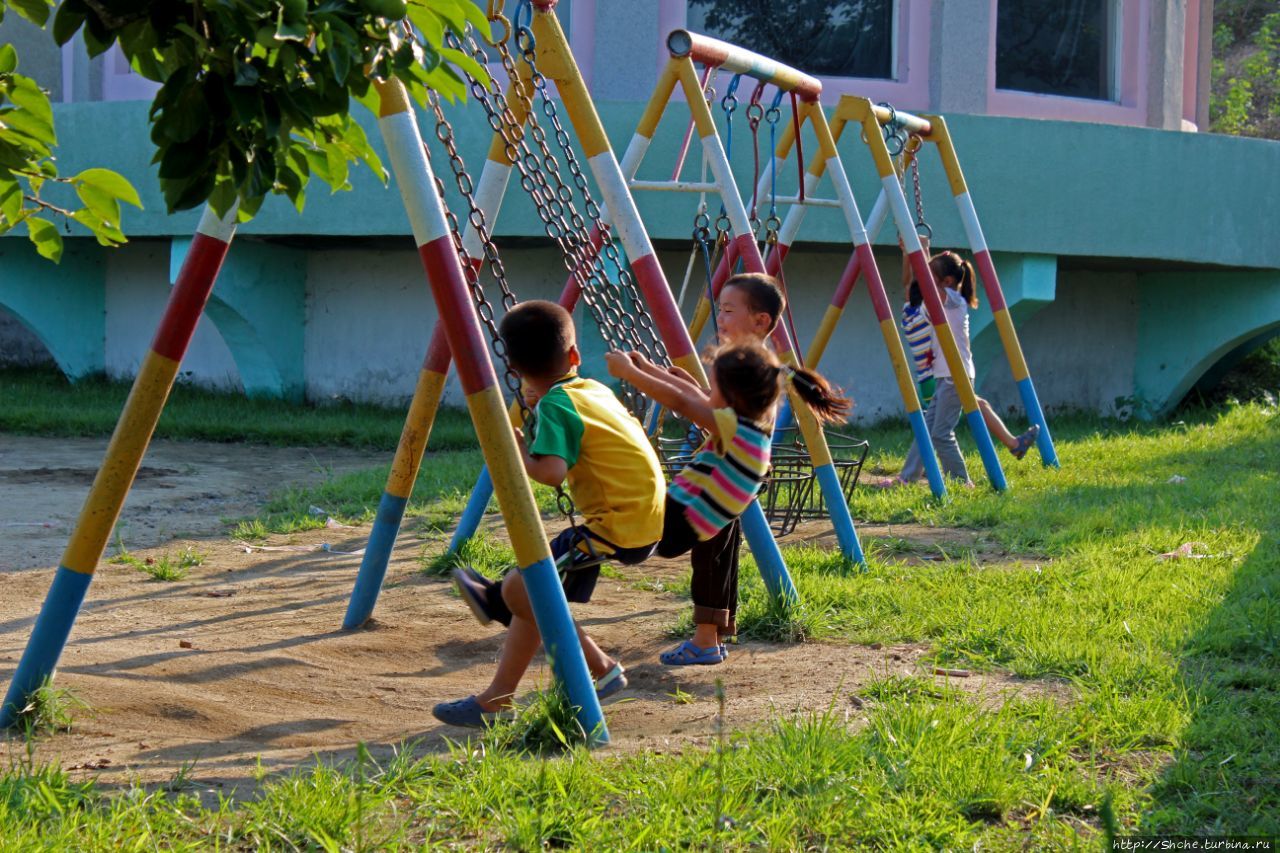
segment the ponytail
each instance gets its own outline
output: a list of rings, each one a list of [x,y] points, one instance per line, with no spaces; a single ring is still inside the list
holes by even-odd
[[[972,262],[961,258],[958,253],[950,251],[944,251],[934,256],[930,262],[930,266],[936,278],[953,278],[957,283],[957,289],[964,300],[969,307],[975,309],[979,306],[979,302],[976,291],[976,275]]]
[[[842,423],[846,420],[853,405],[851,400],[841,395],[840,389],[835,388],[822,376],[814,371],[801,367],[782,366],[778,374],[792,387],[803,402],[807,404],[820,423]]]

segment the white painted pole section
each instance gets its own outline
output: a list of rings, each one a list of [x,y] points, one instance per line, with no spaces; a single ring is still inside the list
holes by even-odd
[[[588,159],[588,164],[598,185],[605,205],[613,217],[612,225],[617,236],[621,240],[629,261],[633,264],[655,253],[633,199],[627,188],[627,181],[611,149],[605,151]]]
[[[849,229],[852,240],[855,246],[862,245],[869,242],[868,236],[854,197],[853,192],[839,156],[835,155],[828,159],[826,169],[831,178]]]
[[[224,243],[231,243],[236,229],[238,203],[234,203],[224,216],[219,218],[210,205],[205,206],[197,229],[198,233]]]
[[[889,203],[892,207],[899,234],[908,253],[915,253],[923,249],[919,236],[915,230],[906,199],[895,174],[882,178],[883,193],[887,194]]]
[[[888,217],[889,205],[886,191],[882,188],[873,206],[867,225],[867,230],[870,242],[875,240],[883,228]]]
[[[449,231],[443,209],[443,204],[438,198],[433,174],[423,146],[422,139],[412,111],[405,111],[379,118],[379,124],[391,161],[392,167],[418,247],[423,246],[447,235]]]
[[[634,179],[651,143],[651,139],[636,132],[632,138],[620,162],[620,169],[628,181]]]
[[[971,250],[976,254],[980,252],[987,251],[988,247],[971,198],[969,192],[954,196],[967,234]]]
[[[700,140],[720,190],[720,195],[730,222],[735,237],[752,234],[747,211],[735,189],[736,185],[724,150],[717,134],[712,134]]]
[[[477,207],[484,213],[485,223],[490,235],[494,233],[499,212],[509,180],[512,169],[511,165],[487,159],[474,189],[474,197]],[[470,223],[469,218],[464,226],[463,250],[470,259],[479,259],[483,257],[483,250],[481,238]]]
[[[693,193],[714,192],[718,190],[718,186],[714,183],[706,182],[676,181],[653,181],[631,180],[628,185],[632,190],[641,191],[672,192],[689,192]]]
[[[788,246],[792,245],[805,217],[807,210],[806,205],[799,204],[797,195],[796,202],[789,210],[779,232],[779,242]],[[807,197],[822,179],[806,171],[804,180],[805,184],[805,193]]]

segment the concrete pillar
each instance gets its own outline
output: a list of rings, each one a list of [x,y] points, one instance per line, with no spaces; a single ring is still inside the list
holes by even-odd
[[[1055,299],[1057,279],[1057,257],[1050,255],[1036,255],[993,252],[992,256],[1015,329],[1021,329],[1028,320]],[[970,314],[970,336],[977,377],[977,385],[981,386],[993,369],[1001,376],[1008,376],[1008,363],[998,331],[994,323],[990,305],[980,286],[978,292],[983,297],[979,308]],[[1031,376],[1035,379],[1035,364],[1030,364]]]
[[[1171,130],[1182,129],[1183,108],[1185,41],[1187,18],[1186,0],[1164,0],[1150,3],[1149,53],[1146,71],[1148,78],[1147,123],[1149,127]]]
[[[994,65],[991,54],[992,33],[996,25],[994,4],[986,0],[933,0],[930,21],[930,107],[933,112],[985,114],[987,106],[987,93],[991,88]]]
[[[92,240],[67,238],[64,242],[64,253],[58,265],[39,256],[27,240],[12,237],[0,240],[0,305],[16,316],[43,344],[64,374],[72,381],[105,371],[105,288],[106,266],[101,248]]]
[[[1137,414],[1146,417],[1158,417],[1177,404],[1188,391],[1219,364],[1239,359],[1280,332],[1280,271],[1259,272],[1188,272],[1143,274],[1139,278],[1138,342],[1134,381]]]
[[[227,256],[205,311],[232,353],[247,396],[301,401],[304,396],[304,360],[306,277],[306,251],[241,238]],[[171,246],[170,283],[175,280],[191,241],[186,237],[173,239]]]
[[[1195,122],[1200,130],[1205,131],[1209,129],[1209,119],[1213,41],[1213,18],[1214,4],[1213,0],[1199,0],[1199,22],[1188,22],[1199,27],[1198,48]]]

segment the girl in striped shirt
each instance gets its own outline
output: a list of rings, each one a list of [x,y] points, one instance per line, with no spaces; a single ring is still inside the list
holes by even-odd
[[[712,352],[708,373],[710,389],[705,391],[682,371],[659,368],[639,353],[610,352],[605,358],[610,372],[710,434],[693,459],[671,482],[666,498],[663,535],[656,549],[659,557],[677,557],[717,538],[751,504],[768,474],[774,414],[785,383],[789,383],[822,423],[844,421],[851,403],[814,371],[781,365],[776,356],[755,339],[726,344]],[[659,658],[667,665],[720,664],[726,655],[719,636],[730,624],[736,600],[736,565],[736,547],[730,559],[712,559],[705,568],[695,560],[691,590],[694,601],[695,636]]]

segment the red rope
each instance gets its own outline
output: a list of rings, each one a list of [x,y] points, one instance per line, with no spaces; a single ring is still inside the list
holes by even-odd
[[[753,220],[757,219],[758,190],[760,171],[759,144],[758,146],[759,127],[761,115],[753,115],[752,106],[760,110],[760,99],[766,84],[760,80],[752,93],[747,112],[753,141],[754,171],[752,185],[752,195],[749,218]]]
[[[804,157],[801,138],[801,127],[798,113],[797,94],[793,91],[790,95],[792,110],[799,179],[798,199],[801,204],[805,199],[805,170]]]
[[[684,165],[690,145],[695,123],[691,115],[682,143],[677,161],[671,177],[671,181],[677,181]],[[701,91],[705,94],[709,79],[718,66],[707,64],[701,82]]]

